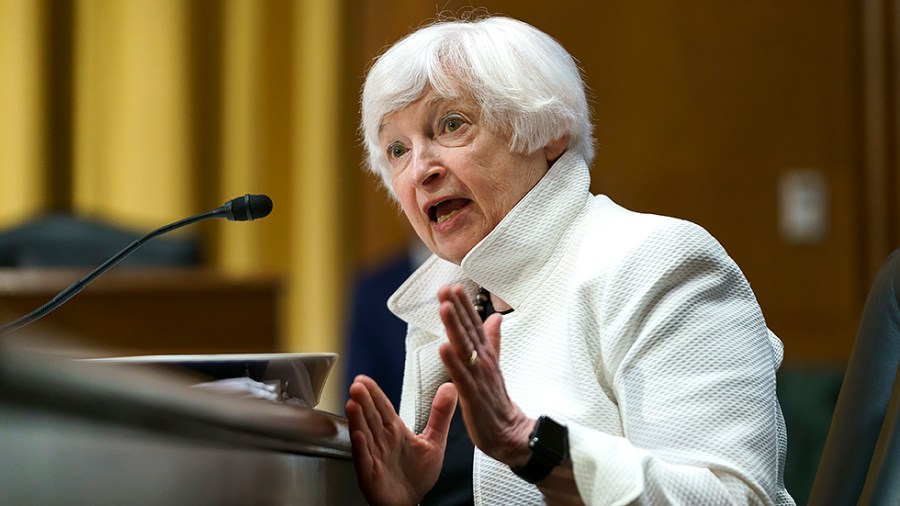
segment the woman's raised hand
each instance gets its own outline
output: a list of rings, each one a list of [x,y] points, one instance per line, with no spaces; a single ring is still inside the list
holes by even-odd
[[[350,398],[346,404],[352,450],[359,486],[371,505],[415,505],[434,486],[441,470],[450,422],[457,403],[456,389],[450,384],[444,384],[438,390],[433,401],[431,414],[427,426],[421,434],[416,435],[405,426],[387,397],[374,380],[363,375],[356,377],[350,388]]]
[[[439,292],[440,315],[450,340],[440,348],[441,357],[458,393],[464,419],[469,435],[475,445],[490,457],[514,467],[524,465],[530,457],[528,442],[535,421],[529,418],[509,399],[499,365],[501,315],[494,313],[483,323],[460,285],[442,288]]]

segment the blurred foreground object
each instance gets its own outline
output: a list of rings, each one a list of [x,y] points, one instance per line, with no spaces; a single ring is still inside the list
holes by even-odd
[[[895,250],[883,264],[869,292],[848,366],[843,381],[809,503],[813,505],[852,504],[900,504],[900,411],[900,378],[897,374],[900,360],[900,250]]]
[[[0,341],[0,454],[0,504],[363,504],[356,487],[345,420],[321,411],[262,400],[241,398],[189,387],[198,381],[193,375],[131,365],[74,360],[76,353],[59,354],[58,342],[38,346],[34,333]]]
[[[197,355],[169,355],[114,357],[88,360],[101,364],[117,364],[180,371],[188,371],[204,377],[207,381],[191,385],[195,388],[202,388],[224,394],[266,399],[306,407],[314,407],[319,403],[325,382],[338,356],[334,353],[273,353],[269,354],[219,354]]]

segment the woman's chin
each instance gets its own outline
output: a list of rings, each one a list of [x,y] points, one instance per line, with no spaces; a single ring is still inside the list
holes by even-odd
[[[445,243],[436,245],[432,250],[438,257],[455,264],[460,265],[463,259],[475,244],[459,244]]]

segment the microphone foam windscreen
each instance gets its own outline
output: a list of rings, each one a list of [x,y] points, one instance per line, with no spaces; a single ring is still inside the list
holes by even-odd
[[[245,221],[263,218],[269,215],[273,209],[273,201],[266,195],[248,195],[233,199],[230,203],[230,210],[231,214],[230,218],[234,221]]]

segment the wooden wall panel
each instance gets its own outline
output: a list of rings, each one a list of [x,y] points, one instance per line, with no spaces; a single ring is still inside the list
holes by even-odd
[[[50,344],[63,343],[79,355],[104,356],[143,354],[269,353],[286,350],[281,340],[282,329],[278,317],[278,303],[283,287],[283,280],[275,276],[228,276],[211,270],[127,268],[110,271],[64,305],[21,331],[50,340]],[[0,322],[6,324],[40,307],[87,273],[79,269],[5,269],[0,269]]]
[[[771,328],[784,340],[789,361],[841,361],[848,355],[868,281],[864,269],[861,105],[859,12],[850,0],[733,2],[706,0],[695,2],[483,1],[488,11],[520,18],[555,36],[582,63],[593,95],[599,152],[593,168],[593,189],[632,209],[687,218],[704,226],[717,237],[744,270],[758,296]],[[435,14],[434,4],[426,1],[370,0],[355,2],[348,19],[361,36],[348,49],[348,74],[361,78],[369,60],[390,43]],[[791,244],[779,235],[778,184],[791,169],[815,169],[825,180],[828,192],[828,230],[822,241],[801,245]],[[358,252],[363,265],[402,246],[403,228],[395,210],[371,191],[372,179],[360,172],[356,189],[366,196],[354,225],[360,231]],[[453,13],[470,3],[450,1],[441,6]]]
[[[900,2],[893,0],[866,0],[861,2],[862,48],[861,55],[863,59],[862,71],[863,121],[864,140],[863,145],[865,173],[865,194],[864,209],[867,227],[865,231],[866,261],[866,273],[868,278],[873,278],[884,258],[900,244],[900,165],[900,78]]]

